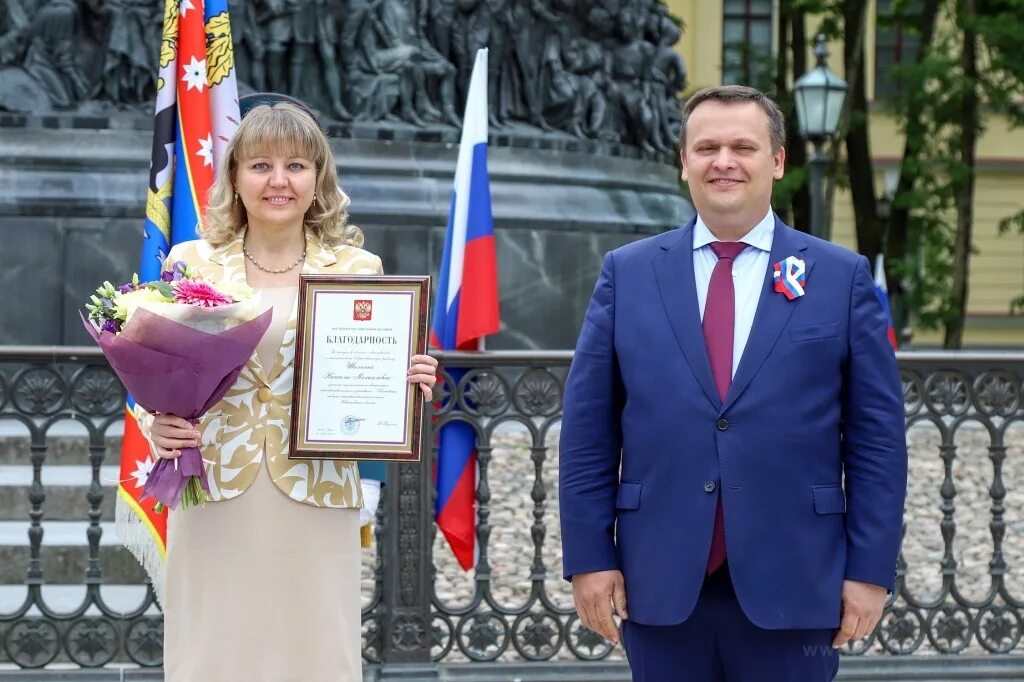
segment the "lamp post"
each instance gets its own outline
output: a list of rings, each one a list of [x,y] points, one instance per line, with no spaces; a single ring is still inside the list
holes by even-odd
[[[823,178],[828,159],[824,152],[824,145],[836,132],[845,101],[848,85],[844,80],[827,67],[828,52],[824,35],[820,34],[816,38],[815,53],[817,60],[816,66],[801,76],[794,84],[794,95],[800,136],[812,143],[814,151],[809,161],[811,180],[811,234],[826,239],[830,238],[830,227],[825,224],[824,212]]]

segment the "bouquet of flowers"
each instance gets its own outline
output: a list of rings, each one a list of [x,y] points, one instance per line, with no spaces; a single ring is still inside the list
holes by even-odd
[[[194,275],[180,260],[157,281],[140,283],[137,276],[118,288],[106,281],[90,299],[84,325],[135,402],[150,413],[167,413],[182,417],[194,424],[227,393],[271,323],[272,309],[262,310],[249,287],[225,283],[214,285]],[[155,510],[204,504],[209,486],[198,447],[183,448],[179,459],[159,459],[144,484],[142,498],[156,499]]]

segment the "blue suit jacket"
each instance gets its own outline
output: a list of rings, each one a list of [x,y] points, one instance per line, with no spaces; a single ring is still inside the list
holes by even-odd
[[[703,338],[694,279],[692,241],[694,221],[680,229],[629,244],[607,255],[584,321],[565,388],[560,447],[560,505],[565,575],[620,568],[625,576],[630,619],[646,625],[680,624],[692,613],[705,573],[718,495],[722,494],[729,569],[739,602],[748,618],[761,628],[833,628],[839,624],[842,580],[851,579],[893,588],[901,531],[907,472],[903,400],[897,365],[886,335],[887,326],[865,257],[789,228],[777,219],[770,264],[795,255],[807,263],[806,294],[791,301],[774,291],[770,265],[760,295],[752,330],[724,403],[717,394]]]

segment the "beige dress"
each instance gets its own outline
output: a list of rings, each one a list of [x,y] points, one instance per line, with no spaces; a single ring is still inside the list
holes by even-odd
[[[358,509],[318,508],[292,500],[274,486],[264,460],[260,474],[251,487],[235,499],[172,512],[169,518],[166,572],[164,666],[166,682],[357,682],[361,681],[360,590],[360,554]],[[274,305],[273,323],[256,350],[262,366],[272,367],[297,295],[297,287],[265,288],[260,294]]]

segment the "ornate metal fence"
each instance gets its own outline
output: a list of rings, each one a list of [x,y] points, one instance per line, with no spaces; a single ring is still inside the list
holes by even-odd
[[[562,581],[557,518],[557,438],[563,386],[571,352],[445,354],[445,367],[465,369],[457,383],[447,374],[425,438],[451,420],[469,423],[478,436],[478,564],[474,572],[462,573],[433,525],[432,452],[419,464],[394,465],[379,517],[376,548],[364,561],[364,654],[371,677],[396,665],[421,669],[426,678],[442,664],[470,661],[480,680],[484,670],[559,670],[547,679],[577,679],[569,671],[589,671],[590,679],[625,679],[619,653],[581,625],[573,612],[569,587]],[[105,537],[114,489],[108,472],[117,462],[124,393],[100,354],[92,348],[0,348],[0,558],[0,668],[38,668],[56,663],[89,668],[117,664],[157,668],[162,662],[162,618],[151,590],[114,540]],[[871,637],[846,650],[849,660],[908,662],[908,670],[922,661],[971,661],[971,665],[1003,666],[1020,658],[994,655],[1018,652],[1024,626],[1021,615],[1024,597],[1024,418],[1024,354],[901,353],[911,477],[898,585],[879,628]],[[78,507],[60,502],[67,489],[46,482],[74,460],[82,462]],[[55,549],[43,540],[52,529],[57,534],[81,530],[73,548]],[[66,609],[51,604],[48,590],[60,590]],[[77,591],[52,585],[73,581]]]

